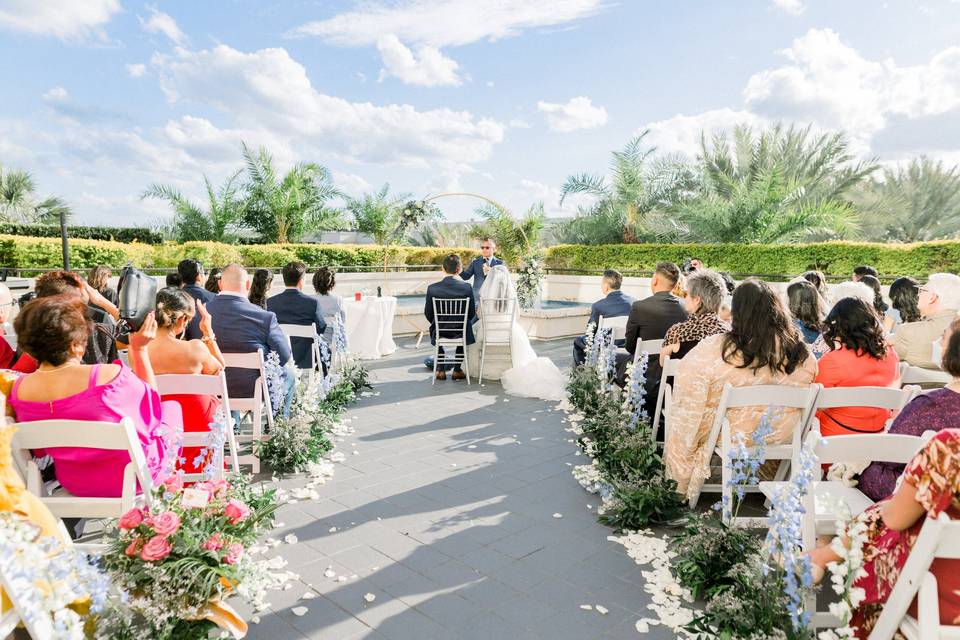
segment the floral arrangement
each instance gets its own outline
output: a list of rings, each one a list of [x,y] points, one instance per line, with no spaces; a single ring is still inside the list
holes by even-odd
[[[333,344],[333,350],[337,358],[345,357],[348,352],[349,347],[348,343],[348,339],[342,318],[338,314],[334,316],[332,340]]]
[[[545,277],[542,257],[537,255],[529,255],[523,259],[518,274],[516,285],[518,302],[522,309],[531,309],[538,305],[540,300],[542,283]]]
[[[286,390],[284,382],[285,370],[279,359],[279,355],[272,350],[267,356],[264,363],[264,372],[266,377],[267,387],[274,416],[279,415],[282,411],[283,406],[286,398]]]
[[[109,548],[102,558],[103,565],[116,585],[128,595],[127,607],[132,627],[151,638],[206,637],[205,633],[220,623],[230,631],[234,630],[224,619],[240,619],[222,600],[235,591],[254,601],[267,590],[279,586],[265,581],[265,573],[247,552],[263,529],[271,526],[274,512],[278,506],[272,490],[255,490],[242,478],[201,482],[187,489],[179,476],[172,476],[154,491],[151,508],[134,508],[123,514],[114,530],[108,532]]]
[[[828,610],[841,621],[841,626],[823,631],[817,636],[821,640],[855,639],[857,628],[850,626],[854,610],[861,604],[865,597],[864,589],[854,586],[857,581],[867,575],[864,565],[863,546],[867,539],[867,526],[861,519],[845,517],[837,521],[837,535],[831,543],[831,548],[841,559],[828,565],[832,590],[841,597],[840,601],[831,603]]]
[[[30,627],[41,632],[46,631],[50,637],[67,640],[81,640],[85,638],[87,621],[104,610],[108,601],[109,577],[89,562],[86,555],[57,539],[41,535],[40,530],[32,524],[8,512],[1,512],[0,517],[0,570],[6,583],[21,605],[20,615]]]
[[[646,392],[645,387],[648,366],[649,354],[643,352],[638,360],[629,362],[626,369],[626,373],[628,382],[625,386],[625,393],[623,399],[623,408],[629,417],[626,426],[628,430],[635,430],[640,424],[649,422],[649,416],[646,411],[644,400]]]
[[[397,238],[403,238],[408,231],[416,228],[430,221],[440,219],[442,215],[440,208],[435,204],[425,200],[407,201],[400,212],[397,229],[394,235]]]

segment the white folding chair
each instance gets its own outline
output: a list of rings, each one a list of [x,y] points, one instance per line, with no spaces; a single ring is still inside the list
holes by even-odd
[[[901,385],[924,385],[925,387],[944,386],[953,382],[953,377],[946,371],[926,369],[914,366],[906,362],[902,362],[900,366],[900,373]]]
[[[703,462],[709,465],[710,457],[714,454],[719,456],[722,464],[721,485],[704,484],[698,493],[690,497],[690,508],[695,507],[702,491],[720,492],[726,500],[732,501],[732,490],[729,484],[731,470],[728,459],[732,446],[732,435],[726,414],[730,409],[751,407],[773,409],[797,409],[800,413],[794,427],[791,441],[783,444],[764,444],[766,460],[781,460],[778,477],[785,475],[787,461],[798,460],[803,438],[803,429],[808,422],[821,386],[817,384],[801,387],[782,385],[761,385],[734,387],[727,382],[722,393],[712,427],[705,444],[706,458]],[[751,526],[765,519],[737,517],[736,523]],[[752,445],[747,451],[755,452],[757,447]],[[754,491],[756,487],[746,487],[747,491]]]
[[[860,407],[884,409],[897,413],[921,391],[920,387],[915,385],[908,385],[899,389],[895,388],[872,386],[844,387],[836,387],[824,388],[819,392],[814,410],[810,417],[810,422],[805,431],[809,430],[813,424],[820,425],[815,412],[822,409],[831,409],[851,407]],[[892,421],[892,416],[885,425],[885,430]]]
[[[661,415],[663,415],[665,423],[664,430],[664,442],[667,438],[669,433],[668,427],[666,423],[669,419],[669,410],[672,399],[672,387],[667,381],[676,375],[679,369],[681,359],[672,359],[668,358],[665,362],[662,371],[652,426],[655,435],[658,428]]]
[[[610,330],[615,341],[625,339],[628,316],[622,316],[606,317],[600,314],[597,324],[597,332],[604,330]]]
[[[220,402],[220,408],[226,420],[225,425],[227,440],[229,445],[232,471],[240,474],[239,461],[239,451],[233,427],[230,402],[224,374],[222,370],[218,375],[186,374],[168,374],[156,375],[157,391],[161,396],[174,395],[216,396]],[[206,447],[209,430],[183,433],[183,447]],[[204,479],[202,473],[184,474],[184,480],[192,482]],[[223,476],[223,463],[218,465],[216,478],[220,480]],[[214,458],[222,461],[224,457],[223,448]]]
[[[497,349],[489,355],[491,360],[512,362],[512,336],[516,313],[516,298],[487,298],[480,300],[481,308],[481,315],[480,320],[483,330],[479,382],[482,383],[484,365],[487,358],[488,346]]]
[[[268,427],[271,431],[274,425],[273,409],[267,384],[263,352],[259,349],[249,353],[223,353],[226,369],[245,369],[258,371],[259,375],[255,382],[252,395],[248,397],[230,397],[231,410],[240,412],[242,417],[243,413],[251,412],[252,422],[252,434],[239,434],[235,438],[237,443],[258,442],[263,439],[262,422],[265,414]],[[240,457],[239,463],[243,464],[250,462],[254,474],[259,473],[260,469],[259,458],[252,453]]]
[[[870,635],[868,640],[890,640],[897,630],[910,640],[960,639],[960,625],[941,625],[936,575],[929,571],[934,558],[960,560],[960,521],[950,520],[946,514],[942,513],[936,518],[926,519],[894,586]],[[917,619],[907,614],[908,610],[915,596],[917,600]]]
[[[436,380],[436,373],[439,366],[451,364],[455,365],[462,364],[462,368],[466,374],[468,386],[470,382],[470,376],[467,355],[467,344],[466,337],[470,298],[433,298],[434,328],[435,333],[434,368],[433,385]],[[461,353],[456,353],[459,348]]]
[[[638,341],[634,354],[634,362],[638,361],[642,353],[647,352],[650,358],[658,358],[663,345],[663,339],[652,339],[650,340]]]
[[[151,477],[136,429],[130,418],[123,418],[119,423],[75,420],[48,420],[17,423],[12,446],[14,456],[19,457],[26,471],[26,488],[43,502],[56,517],[63,518],[118,518],[141,500],[150,505],[153,486]],[[30,450],[58,447],[96,449],[128,452],[130,459],[123,472],[121,498],[76,497],[61,489],[53,495],[46,494],[40,472]],[[83,547],[101,548],[101,545],[77,545]],[[137,484],[143,493],[138,497]]]
[[[280,328],[286,337],[292,349],[292,338],[303,338],[311,340],[310,363],[310,367],[305,371],[308,371],[309,379],[312,381],[316,373],[316,369],[321,360],[319,342],[322,338],[317,334],[315,324],[306,325],[279,324]]]

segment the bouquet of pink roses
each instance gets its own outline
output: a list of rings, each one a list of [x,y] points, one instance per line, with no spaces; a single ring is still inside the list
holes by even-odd
[[[255,542],[259,532],[271,523],[277,505],[272,491],[256,492],[243,479],[205,481],[186,489],[180,476],[172,476],[155,490],[151,509],[134,508],[123,514],[111,536],[109,551],[103,557],[103,564],[118,586],[129,595],[128,605],[133,613],[151,627],[151,637],[205,637],[204,633],[215,624],[241,638],[247,625],[222,600],[242,583],[246,575],[258,573],[248,565],[247,548]]]

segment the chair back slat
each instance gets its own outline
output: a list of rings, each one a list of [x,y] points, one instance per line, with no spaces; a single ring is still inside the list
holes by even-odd
[[[901,389],[874,386],[838,387],[824,388],[819,392],[815,409],[822,409],[852,407],[865,407],[892,410],[896,411],[902,409],[920,390],[918,386],[909,385]]]
[[[645,352],[647,353],[651,359],[658,357],[663,345],[663,339],[653,339],[651,340],[638,341],[634,354],[634,362],[639,361],[641,354]]]
[[[625,339],[628,316],[622,316],[606,317],[602,315],[598,317],[597,331],[606,330],[612,331],[614,340],[621,340]]]
[[[900,373],[901,385],[905,385],[920,384],[928,387],[932,385],[945,385],[953,382],[953,377],[948,373],[944,371],[926,369],[914,366],[906,362],[902,362],[900,366]]]
[[[433,298],[435,334],[437,340],[459,340],[465,333],[468,320],[469,304],[469,298]]]
[[[867,459],[873,462],[883,462],[899,464],[907,464],[926,443],[935,432],[928,431],[921,437],[899,434],[880,433],[876,434],[846,434],[821,438],[817,431],[811,431],[807,436],[807,441],[813,448],[820,464],[830,464],[857,461]]]
[[[483,329],[483,339],[487,345],[509,345],[511,340],[516,311],[516,298],[482,298],[480,302],[481,308],[481,317]]]

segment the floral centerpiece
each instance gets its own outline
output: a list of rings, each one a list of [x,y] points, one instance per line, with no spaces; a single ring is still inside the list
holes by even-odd
[[[523,259],[519,270],[516,284],[518,301],[522,309],[529,309],[539,305],[542,283],[545,277],[542,258],[537,255],[529,255]]]
[[[205,638],[208,631],[217,625],[239,639],[246,633],[246,623],[223,600],[234,591],[252,602],[261,599],[266,589],[279,587],[247,551],[262,529],[270,525],[277,506],[273,491],[255,490],[242,479],[206,481],[185,489],[180,476],[173,476],[155,490],[150,509],[133,508],[122,515],[115,530],[108,533],[109,549],[103,556],[103,564],[116,585],[128,594],[129,625],[142,637],[161,638]]]

